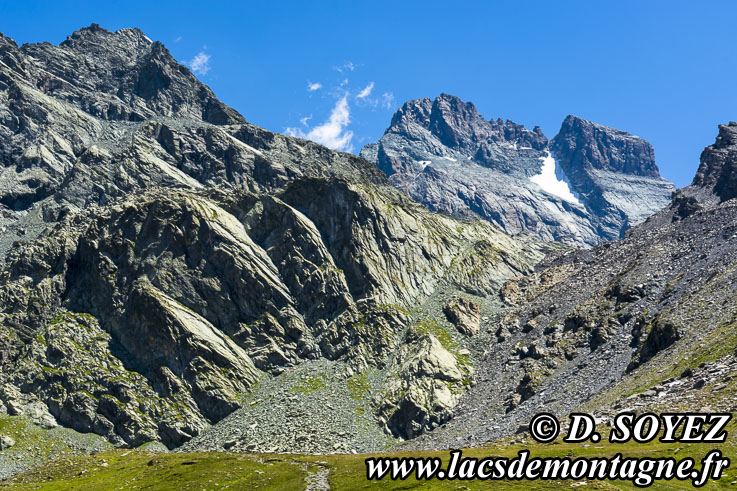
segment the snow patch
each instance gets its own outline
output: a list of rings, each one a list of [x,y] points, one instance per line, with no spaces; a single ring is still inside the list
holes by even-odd
[[[582,206],[580,202],[570,189],[563,173],[558,167],[554,157],[548,152],[546,156],[541,158],[544,162],[541,170],[541,174],[529,178],[541,187],[545,191],[566,201],[572,203]],[[563,178],[563,180],[559,179],[559,176]]]
[[[422,160],[417,163],[421,165],[423,169],[427,167],[427,165],[431,164],[431,161],[427,160]]]

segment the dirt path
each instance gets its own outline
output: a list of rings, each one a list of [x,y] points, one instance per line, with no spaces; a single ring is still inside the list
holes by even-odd
[[[306,479],[307,486],[305,491],[329,491],[330,487],[328,478],[329,474],[329,468],[318,464],[316,464],[320,470],[310,473]]]

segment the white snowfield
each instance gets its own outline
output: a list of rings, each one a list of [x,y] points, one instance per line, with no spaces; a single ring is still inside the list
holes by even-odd
[[[562,199],[568,202],[582,206],[584,206],[570,190],[568,183],[564,180],[559,180],[558,175],[564,176],[562,170],[558,170],[555,159],[548,151],[546,157],[542,158],[543,164],[540,174],[529,178],[541,187],[546,192]]]

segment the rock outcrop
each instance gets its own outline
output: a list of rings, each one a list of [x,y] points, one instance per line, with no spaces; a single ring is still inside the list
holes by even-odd
[[[398,350],[395,361],[390,368],[383,391],[375,397],[381,422],[385,422],[387,429],[396,436],[404,438],[412,438],[428,430],[434,429],[451,418],[453,408],[462,394],[472,382],[473,369],[461,355],[451,352],[452,348],[444,346],[426,325],[422,323],[414,327],[409,331],[402,347]]]
[[[436,100],[422,99],[407,102],[395,114],[389,127],[378,143],[366,145],[360,154],[374,163],[387,175],[394,186],[434,210],[453,215],[462,215],[473,212],[500,226],[510,233],[530,232],[545,240],[557,240],[589,247],[603,241],[620,238],[625,230],[642,221],[668,204],[674,187],[659,176],[650,144],[625,132],[602,126],[571,116],[566,118],[558,135],[549,143],[538,126],[531,130],[509,121],[483,119],[472,104],[442,93]]]
[[[11,448],[15,446],[16,443],[14,439],[8,436],[4,435],[0,435],[0,451],[6,450]]]
[[[456,328],[460,332],[467,335],[473,335],[479,332],[481,320],[481,312],[479,306],[473,301],[463,297],[459,297],[454,299],[443,307],[443,311],[448,321],[452,323]]]
[[[706,147],[701,155],[699,168],[691,185],[678,191],[674,199],[673,208],[677,210],[676,217],[683,218],[692,214],[704,208],[737,197],[737,143],[737,123],[731,123],[719,126],[719,133],[714,144]]]

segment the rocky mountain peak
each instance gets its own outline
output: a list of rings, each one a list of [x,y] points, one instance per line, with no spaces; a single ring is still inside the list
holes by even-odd
[[[624,131],[594,123],[569,114],[564,120],[558,134],[551,142],[551,148],[555,154],[561,157],[561,161],[568,165],[563,169],[567,172],[575,172],[582,169],[595,169],[644,177],[660,178],[659,171],[655,162],[653,146],[648,142]]]
[[[719,133],[714,144],[706,147],[700,156],[700,165],[692,185],[709,190],[719,197],[721,202],[737,197],[737,122],[730,122],[729,124],[719,125]]]
[[[430,130],[446,145],[452,147],[462,147],[476,143],[489,136],[488,124],[480,115],[473,104],[469,102],[464,103],[460,98],[446,94],[441,94],[433,103],[430,118]]]
[[[428,98],[422,98],[405,102],[399,110],[393,115],[389,128],[387,128],[386,133],[390,133],[409,134],[413,125],[416,125],[426,129],[430,126],[430,115],[432,107],[432,100]]]
[[[125,28],[114,32],[103,28],[94,23],[89,26],[76,31],[65,39],[60,45],[81,52],[88,53],[96,51],[100,53],[112,53],[117,52],[123,58],[132,59],[137,54],[141,55],[148,51],[154,43],[139,28]]]
[[[594,245],[602,240],[619,238],[626,229],[642,221],[668,204],[675,187],[659,176],[652,147],[647,141],[620,130],[603,126],[572,116],[566,118],[557,137],[550,144],[538,125],[531,129],[502,118],[485,120],[473,104],[448,94],[442,94],[434,100],[424,98],[406,102],[392,119],[391,125],[377,144],[367,144],[360,155],[374,163],[387,175],[394,186],[433,209],[452,214],[477,213],[512,233],[529,231],[546,240],[555,240],[584,245]]]
[[[162,43],[152,41],[140,29],[128,28],[113,32],[94,24],[76,31],[58,46],[49,43],[27,44],[20,47],[18,57],[26,57],[25,62],[31,61],[25,81],[50,96],[72,103],[93,116],[108,120],[143,121],[157,116],[172,117],[183,116],[218,125],[244,123],[244,117],[218,100],[209,88],[200,82],[190,70],[177,62]]]
[[[443,145],[466,152],[473,151],[489,157],[488,144],[493,143],[514,143],[537,150],[543,150],[547,145],[547,140],[539,127],[529,130],[522,125],[500,118],[487,121],[480,115],[473,102],[465,102],[456,96],[442,93],[436,99],[422,98],[406,102],[394,115],[387,132],[419,139],[418,127],[428,131],[440,140]]]

